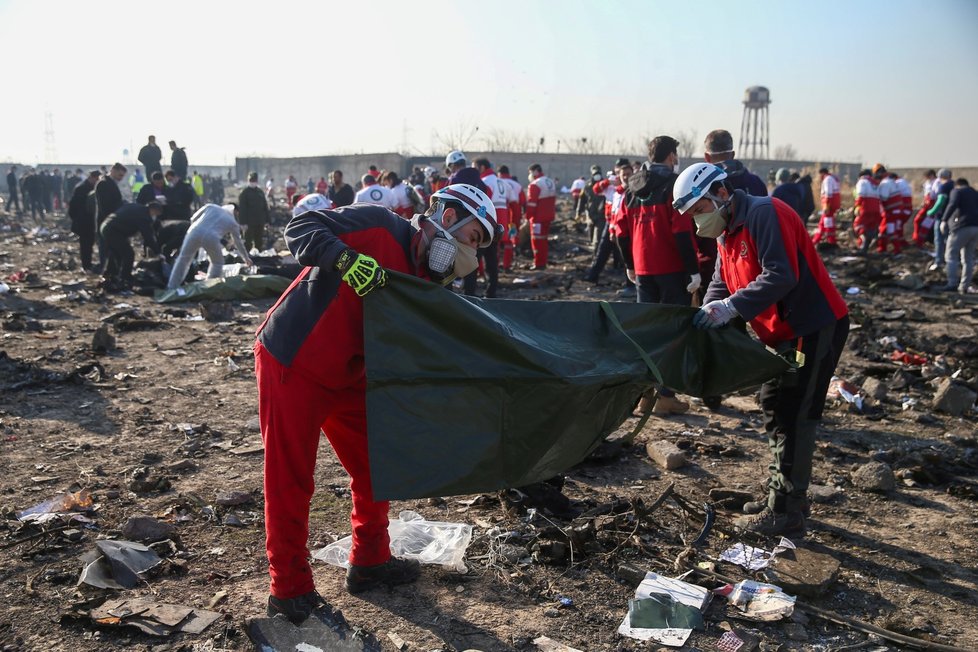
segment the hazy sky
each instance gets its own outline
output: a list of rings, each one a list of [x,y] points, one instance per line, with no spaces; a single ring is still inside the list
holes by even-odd
[[[456,2],[321,1],[227,2],[170,0],[164,3],[0,0],[0,50],[4,71],[0,118],[0,160],[43,161],[47,144],[45,114],[50,115],[58,161],[94,163],[121,160],[124,147],[138,149],[153,132],[163,146],[171,138],[186,147],[191,164],[230,164],[236,155],[259,154],[281,156],[401,150],[406,136],[412,152],[442,151],[447,135],[480,127],[468,147],[484,148],[486,135],[505,133],[546,140],[548,149],[580,139],[630,146],[655,133],[697,132],[699,143],[711,128],[728,128],[738,140],[744,88],[757,83],[771,88],[771,147],[791,144],[803,158],[886,162],[891,165],[978,165],[978,0],[725,1],[695,0]]]

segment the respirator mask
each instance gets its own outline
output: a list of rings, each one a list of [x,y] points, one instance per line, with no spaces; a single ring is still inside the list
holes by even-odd
[[[696,226],[696,235],[708,238],[718,238],[723,232],[727,223],[727,215],[729,211],[729,201],[724,201],[712,196],[706,195],[713,202],[714,210],[708,213],[699,214],[694,216],[693,220]]]
[[[411,222],[420,231],[422,239],[427,251],[425,263],[431,279],[444,285],[451,283],[454,279],[466,276],[478,268],[477,254],[475,249],[458,241],[453,235],[454,231],[475,218],[470,216],[461,219],[447,230],[441,223],[445,205],[440,201],[435,212],[432,216],[415,215]],[[437,230],[430,238],[421,226],[426,219]]]

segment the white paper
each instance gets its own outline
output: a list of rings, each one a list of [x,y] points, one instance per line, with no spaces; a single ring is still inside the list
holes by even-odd
[[[740,543],[735,544],[723,552],[720,557],[721,560],[741,566],[748,570],[754,571],[766,568],[776,555],[788,549],[795,549],[796,547],[789,539],[782,537],[778,544],[773,551],[769,551]]]
[[[666,594],[682,604],[702,610],[712,595],[707,589],[676,579],[662,576],[650,571],[637,588],[635,594],[635,599],[648,599],[654,594]],[[675,647],[682,647],[692,633],[692,629],[672,628],[634,628],[630,626],[630,616],[627,612],[618,629],[619,634],[631,638],[644,641],[652,640],[663,645]]]

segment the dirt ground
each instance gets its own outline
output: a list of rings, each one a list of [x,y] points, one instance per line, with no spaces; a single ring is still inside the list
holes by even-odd
[[[77,265],[77,243],[61,217],[42,236],[21,232],[16,225],[0,232],[0,278],[29,269],[0,300],[0,650],[252,650],[244,620],[264,614],[267,587],[262,508],[262,469],[252,354],[254,332],[273,299],[233,302],[233,318],[220,322],[200,321],[197,303],[160,305],[143,295],[103,295]],[[687,547],[702,525],[671,499],[648,509],[669,485],[692,506],[702,506],[716,487],[760,494],[768,457],[755,391],[725,398],[722,408],[711,412],[697,399],[687,416],[651,419],[633,443],[567,471],[563,492],[580,517],[541,509],[534,520],[494,495],[397,502],[391,512],[411,508],[431,520],[465,522],[475,526],[466,575],[426,566],[417,585],[351,596],[343,590],[341,569],[315,563],[317,589],[353,626],[373,635],[383,650],[395,650],[398,637],[408,650],[537,650],[532,640],[542,635],[580,650],[646,650],[658,647],[616,634],[637,582],[629,568],[673,574],[717,557],[733,541],[723,534],[735,512],[717,509],[717,524],[703,547]],[[921,252],[853,259],[844,239],[842,250],[824,253],[830,270],[850,304],[855,325],[837,374],[859,387],[866,378],[882,380],[886,398],[868,401],[862,412],[831,396],[820,431],[813,481],[823,492],[812,506],[809,536],[798,544],[828,554],[842,565],[838,576],[820,596],[799,601],[925,641],[968,649],[978,646],[978,494],[975,414],[953,417],[930,408],[936,381],[950,374],[973,390],[978,369],[978,304],[969,298],[901,287],[944,282],[925,270],[931,259]],[[154,515],[177,530],[161,573],[133,590],[112,592],[77,586],[82,556],[97,538],[122,538],[122,525],[133,515]],[[522,253],[513,274],[502,274],[501,298],[536,300],[617,300],[624,274],[609,269],[597,285],[580,280],[590,258],[588,245],[564,207],[553,234],[551,270],[528,272],[529,258]],[[755,634],[765,650],[900,649],[899,645],[802,612],[787,621],[764,624],[734,620],[720,598],[707,609],[705,631],[694,633],[685,649],[714,649],[725,622]],[[205,608],[220,591],[214,608],[225,616],[201,634],[155,638],[128,628],[97,626],[81,615],[108,596],[148,595],[165,602]],[[349,533],[347,477],[324,440],[320,450],[311,520],[311,550]],[[18,522],[13,514],[68,490],[89,489],[94,500],[92,522],[38,536],[39,528]],[[886,463],[896,473],[896,489],[875,494],[855,487],[854,470],[873,460]],[[666,438],[686,451],[688,466],[668,472],[648,459],[645,443]],[[890,361],[893,345],[878,343],[886,335],[927,358],[924,367]],[[102,323],[116,339],[113,351],[93,353],[92,336]],[[576,546],[561,533],[590,519],[592,534]],[[247,492],[243,505],[218,506],[217,493]],[[718,562],[716,571],[742,580],[749,574],[738,567]],[[505,550],[495,533],[512,532]],[[699,578],[710,589],[722,582]]]

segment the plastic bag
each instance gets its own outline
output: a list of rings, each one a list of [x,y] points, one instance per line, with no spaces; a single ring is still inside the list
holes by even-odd
[[[473,528],[469,524],[428,521],[414,511],[401,511],[397,520],[391,520],[388,528],[391,552],[394,556],[418,560],[420,563],[437,565],[463,573],[468,572],[464,561],[464,554],[471,541]],[[349,556],[352,544],[352,536],[347,536],[314,552],[311,557],[345,569],[349,566]]]

